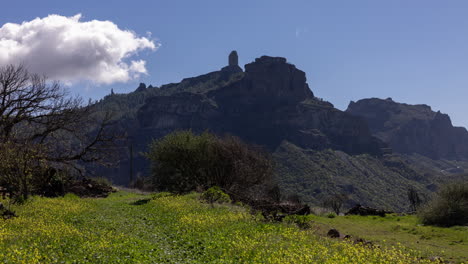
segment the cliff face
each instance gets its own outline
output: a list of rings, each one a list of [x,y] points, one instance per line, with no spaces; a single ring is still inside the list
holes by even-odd
[[[373,98],[371,99],[364,99],[357,102],[351,102],[346,112],[364,118],[369,124],[371,130],[374,135],[390,145],[394,152],[409,154],[415,153],[435,159],[468,159],[468,133],[466,129],[461,127],[454,127],[448,115],[433,111],[428,105],[412,105],[397,103],[390,99],[385,100]]]
[[[319,203],[330,194],[345,193],[350,197],[349,206],[358,203],[397,210],[404,208],[407,186],[413,186],[423,193],[434,191],[437,184],[448,180],[447,175],[462,172],[468,165],[464,163],[441,160],[435,161],[419,155],[382,155],[388,148],[386,141],[398,152],[411,153],[418,148],[423,155],[433,154],[453,156],[446,153],[467,153],[461,142],[467,133],[463,128],[453,128],[448,116],[434,112],[427,106],[412,106],[399,104],[389,100],[370,99],[352,103],[346,113],[334,108],[332,104],[316,98],[307,83],[305,73],[287,62],[284,58],[264,56],[245,66],[245,73],[237,64],[237,52],[229,55],[228,65],[220,70],[195,77],[185,79],[178,83],[168,84],[158,88],[141,85],[135,92],[127,94],[113,94],[105,97],[97,106],[105,110],[113,110],[119,114],[117,118],[122,130],[128,134],[129,140],[122,145],[120,167],[113,170],[103,170],[96,174],[110,176],[115,184],[126,185],[130,179],[149,175],[149,163],[141,154],[152,140],[160,138],[174,131],[190,129],[195,132],[209,131],[221,135],[228,133],[239,137],[248,142],[264,146],[271,152],[277,163],[276,178],[283,190],[301,195],[306,202]],[[448,138],[449,144],[437,138]],[[442,170],[444,177],[437,178]],[[128,154],[133,148],[133,155]]]
[[[341,150],[351,154],[364,153],[379,155],[384,144],[372,136],[365,122],[361,119],[336,109],[331,104],[315,98],[306,81],[305,73],[287,62],[284,58],[264,56],[245,66],[245,72],[234,70],[238,65],[230,65],[222,70],[193,78],[185,79],[180,83],[161,87],[161,96],[150,97],[139,110],[137,116],[140,127],[138,134],[143,138],[160,137],[175,130],[188,129],[198,132],[208,130],[218,134],[234,134],[249,142],[265,146],[273,151],[284,139],[305,148],[323,149],[328,148]]]

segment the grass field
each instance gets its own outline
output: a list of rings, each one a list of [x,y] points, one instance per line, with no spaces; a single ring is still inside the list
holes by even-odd
[[[468,226],[463,227],[459,226],[449,228],[445,228],[421,225],[416,216],[407,216],[387,215],[386,217],[370,216],[341,216],[333,218],[321,217],[313,215],[307,217],[313,222],[313,226],[318,234],[323,234],[331,228],[335,228],[343,234],[348,234],[354,237],[359,237],[373,242],[378,245],[389,246],[401,245],[421,252],[425,257],[434,256],[441,256],[446,261],[450,261],[458,263],[463,262],[468,263]]]
[[[118,192],[105,199],[81,199],[71,195],[61,198],[46,198],[34,197],[24,205],[13,208],[20,217],[4,221],[0,219],[0,263],[425,263],[430,261],[422,257],[421,253],[397,246],[384,246],[380,248],[371,248],[339,240],[325,238],[317,234],[320,230],[316,229],[302,230],[291,224],[279,223],[266,223],[250,214],[242,207],[217,205],[213,207],[199,202],[197,194],[151,199],[151,195],[144,195],[125,192]],[[316,226],[332,225],[344,229],[348,221],[360,222],[359,219],[340,217],[333,219],[315,217]],[[366,219],[359,226],[374,225],[385,225],[380,220]],[[401,231],[405,227],[404,223],[411,225],[412,219],[397,222],[389,220],[388,226],[398,229],[393,222],[402,224]],[[453,229],[453,235],[465,232]],[[384,237],[381,233],[376,239]]]

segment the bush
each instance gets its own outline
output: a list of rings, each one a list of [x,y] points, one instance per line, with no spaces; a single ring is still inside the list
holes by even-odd
[[[468,225],[468,183],[464,183],[455,183],[447,185],[441,188],[436,197],[424,208],[419,213],[420,220],[423,224],[441,226],[447,227],[457,225]]]
[[[167,191],[177,193],[187,193],[198,189],[205,190],[213,186],[218,186],[227,191],[237,192],[251,186],[262,184],[270,180],[273,170],[273,164],[268,154],[255,147],[246,144],[236,137],[229,136],[221,138],[206,132],[196,136],[190,131],[181,131],[169,134],[161,139],[152,142],[146,157],[151,160],[154,188],[159,191]]]
[[[161,139],[154,141],[150,144],[150,151],[146,153],[146,157],[151,160],[153,180],[154,187],[159,191],[167,191],[177,193],[187,193],[196,189],[197,185],[206,185],[206,176],[208,167],[213,159],[213,151],[211,151],[211,147],[215,139],[211,134],[205,133],[198,136],[189,131],[182,131],[169,134]]]
[[[306,215],[288,215],[290,216],[286,216],[284,220],[287,223],[291,223],[296,224],[299,228],[304,229],[309,229],[312,227],[310,217],[309,217]]]
[[[17,201],[26,200],[31,193],[38,192],[43,186],[43,182],[46,182],[45,178],[49,177],[48,172],[49,168],[44,160],[36,158],[37,156],[41,156],[42,150],[39,146],[31,144],[29,145],[23,145],[12,142],[0,142],[0,187],[5,188],[12,198]]]
[[[73,177],[68,172],[50,167],[43,170],[40,174],[33,178],[32,185],[32,194],[39,195],[47,197],[56,197],[65,195],[68,189],[73,182]]]
[[[335,218],[337,215],[334,213],[329,213],[325,216],[328,218]]]
[[[202,193],[201,198],[203,200],[211,204],[216,203],[214,202],[221,203],[230,203],[231,201],[229,195],[222,191],[219,187],[215,186],[214,186]]]

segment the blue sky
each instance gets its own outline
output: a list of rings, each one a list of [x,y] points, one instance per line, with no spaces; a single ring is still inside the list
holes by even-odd
[[[241,66],[262,55],[281,56],[307,73],[308,83],[315,95],[331,102],[339,109],[345,109],[350,101],[369,97],[392,98],[396,101],[414,104],[427,104],[450,115],[454,124],[468,127],[468,15],[468,1],[396,0],[288,1],[243,1],[202,0],[196,1],[87,1],[2,1],[0,26],[6,23],[19,23],[56,14],[69,17],[82,13],[80,21],[110,20],[121,29],[134,31],[136,35],[150,39],[160,47],[156,49],[143,49],[134,58],[146,61],[147,75],[142,74],[125,82],[107,83],[80,82],[72,84],[71,88],[84,97],[97,99],[109,93],[111,88],[116,92],[128,92],[134,90],[140,82],[156,85],[179,81],[183,78],[194,76],[219,69],[227,64],[227,56],[232,49],[238,50]]]

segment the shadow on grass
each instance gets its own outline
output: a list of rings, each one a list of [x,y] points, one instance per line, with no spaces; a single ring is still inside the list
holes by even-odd
[[[141,199],[136,201],[132,203],[130,204],[132,205],[142,205],[146,204],[150,201],[152,200],[150,199]]]

